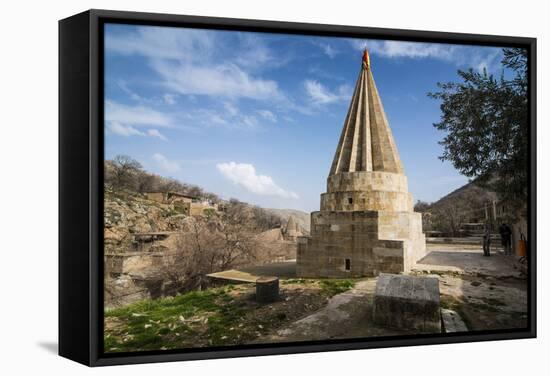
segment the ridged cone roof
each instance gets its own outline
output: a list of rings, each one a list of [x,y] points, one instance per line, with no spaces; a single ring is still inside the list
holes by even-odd
[[[404,173],[395,142],[384,111],[372,73],[367,51],[365,51],[362,67],[357,81],[332,165],[329,176],[344,172],[369,171],[379,171],[395,173]]]
[[[286,230],[289,231],[289,230],[293,230],[297,231],[298,229],[298,228],[293,216],[291,215],[288,220],[286,226]]]

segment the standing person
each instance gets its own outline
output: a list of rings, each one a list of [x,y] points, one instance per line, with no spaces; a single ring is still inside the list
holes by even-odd
[[[510,255],[512,254],[511,245],[511,239],[512,231],[510,227],[505,223],[502,223],[499,227],[499,231],[501,238],[501,242],[504,250],[504,254],[506,255]]]
[[[483,237],[483,256],[488,257],[490,256],[490,247],[491,239],[490,228],[488,224],[486,224],[485,229],[485,231]]]

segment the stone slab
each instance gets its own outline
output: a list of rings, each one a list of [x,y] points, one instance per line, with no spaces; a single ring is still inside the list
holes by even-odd
[[[447,333],[464,332],[468,331],[467,327],[461,317],[455,311],[448,309],[441,309],[441,317],[443,328],[443,332]]]
[[[378,278],[374,297],[373,314],[375,323],[381,326],[390,327],[427,333],[441,332],[439,283],[437,278],[423,277],[381,273]]]
[[[215,273],[207,274],[207,277],[214,279],[236,282],[251,283],[256,283],[258,276],[243,271],[230,269],[232,270],[227,270]]]

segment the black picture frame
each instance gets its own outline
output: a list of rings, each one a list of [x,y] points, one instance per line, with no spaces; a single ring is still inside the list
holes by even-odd
[[[60,355],[89,366],[265,355],[436,344],[528,338],[536,338],[536,78],[536,38],[452,33],[284,22],[100,10],[89,10],[59,21],[59,349]],[[483,45],[526,48],[528,52],[529,108],[529,140],[530,144],[528,228],[529,233],[528,324],[526,329],[484,331],[438,335],[422,335],[363,339],[320,341],[196,349],[110,354],[103,353],[103,213],[103,26],[105,22],[154,25],[308,35],[358,37],[374,39]]]

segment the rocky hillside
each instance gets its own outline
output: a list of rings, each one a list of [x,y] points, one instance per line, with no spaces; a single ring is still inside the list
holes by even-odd
[[[188,221],[188,217],[178,211],[178,208],[170,204],[163,204],[147,199],[144,195],[134,192],[125,191],[120,193],[115,193],[111,190],[105,189],[104,212],[104,225],[105,253],[111,253],[112,252],[117,253],[126,252],[131,248],[132,234],[139,233],[171,231],[179,231],[183,229]]]

